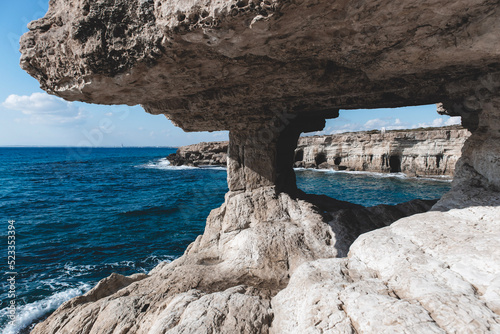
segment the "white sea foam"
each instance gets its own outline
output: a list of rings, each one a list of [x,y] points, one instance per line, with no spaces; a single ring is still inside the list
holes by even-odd
[[[18,306],[16,309],[16,317],[13,324],[8,323],[8,324],[0,330],[4,334],[17,334],[21,330],[25,328],[48,313],[54,310],[63,303],[74,297],[81,295],[90,289],[90,285],[83,283],[78,287],[67,289],[56,293],[44,299],[29,304]],[[0,311],[0,318],[6,319],[9,309],[5,308]]]
[[[406,174],[402,173],[382,173],[378,172],[356,171],[335,170],[331,169],[323,169],[303,168],[294,168],[295,171],[310,171],[322,173],[337,174],[363,175],[382,178],[409,178]]]
[[[393,178],[404,179],[425,180],[436,181],[449,182],[453,181],[451,177],[442,175],[438,176],[426,177],[421,177],[409,176],[403,173],[382,173],[378,172],[358,171],[347,171],[328,169],[301,168],[294,168],[295,171],[310,171],[323,173],[338,174],[364,175],[373,177],[378,178]]]
[[[100,268],[108,267],[115,268],[121,268],[125,267],[134,269],[138,272],[142,272],[146,273],[151,265],[155,266],[162,262],[169,262],[173,261],[176,257],[168,255],[149,255],[144,261],[144,267],[140,265],[133,261],[128,261],[126,260],[117,262],[98,264],[100,265],[76,265],[70,262],[64,265],[64,271],[67,276],[75,278],[75,277],[86,276],[90,272]]]
[[[88,273],[94,270],[97,266],[95,265],[74,265],[71,263],[66,263],[63,268],[64,268],[64,271],[68,277],[72,277],[74,278],[88,275]]]
[[[200,165],[199,168],[203,169],[218,170],[227,171],[227,168],[222,166],[206,165]]]
[[[342,173],[354,175],[364,175],[379,178],[391,178],[406,179],[410,178],[410,177],[403,173],[384,173],[376,172],[356,171],[344,171],[326,170],[326,172],[333,173]]]
[[[134,167],[143,168],[157,169],[168,170],[192,170],[201,169],[222,170],[227,170],[226,168],[221,166],[203,165],[197,167],[193,166],[172,166],[168,160],[167,158],[161,158],[161,159],[154,161],[150,162],[146,164],[136,166]]]
[[[136,167],[140,168],[161,169],[176,170],[197,169],[197,167],[187,166],[172,166],[168,160],[167,158],[161,158],[161,159],[154,161],[150,162],[146,164],[135,166]]]
[[[151,262],[155,264],[153,265],[157,265],[161,263],[162,262],[167,262],[169,263],[179,257],[168,255],[150,255],[144,260],[147,262]]]

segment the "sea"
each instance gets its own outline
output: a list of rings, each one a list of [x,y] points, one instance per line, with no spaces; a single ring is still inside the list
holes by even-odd
[[[203,233],[206,219],[211,210],[221,205],[228,190],[226,181],[227,171],[222,167],[172,167],[166,158],[176,148],[52,148],[22,147],[18,148],[0,148],[0,225],[2,264],[2,280],[0,316],[0,332],[4,334],[28,333],[35,323],[43,320],[62,303],[91,289],[97,282],[113,273],[128,275],[139,272],[146,273],[163,261],[171,261],[182,255],[187,246]],[[451,185],[449,180],[411,178],[401,174],[387,174],[296,169],[298,187],[308,193],[324,194],[334,198],[367,206],[382,204],[396,204],[415,199],[437,199],[449,190]]]

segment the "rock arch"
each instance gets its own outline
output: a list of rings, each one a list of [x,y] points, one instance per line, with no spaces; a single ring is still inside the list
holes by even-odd
[[[186,131],[229,130],[228,183],[230,190],[222,207],[211,212],[205,232],[187,249],[185,255],[169,265],[161,265],[149,274],[125,278],[113,275],[84,296],[72,300],[35,328],[33,333],[121,331],[140,333],[219,331],[257,333],[284,333],[323,325],[307,315],[301,307],[328,312],[323,324],[347,331],[369,332],[375,317],[369,301],[377,300],[375,314],[388,314],[387,322],[378,323],[380,331],[404,331],[408,320],[424,332],[465,330],[471,332],[499,331],[498,280],[498,241],[489,233],[498,215],[500,180],[500,49],[500,12],[496,1],[458,2],[454,0],[387,1],[205,1],[54,0],[45,17],[31,23],[21,42],[21,66],[41,83],[42,88],[65,99],[104,104],[141,104],[150,114],[163,114]],[[440,102],[442,114],[460,115],[464,126],[472,131],[459,162],[453,188],[427,215],[426,223],[401,220],[394,226],[368,234],[355,242],[348,259],[332,259],[347,254],[350,244],[361,234],[382,225],[360,207],[304,194],[296,190],[293,172],[293,150],[300,132],[322,129],[325,118],[337,118],[339,109],[394,107]],[[490,251],[476,255],[485,263],[495,263],[494,269],[474,268],[475,276],[460,270],[465,266],[453,266],[460,258],[452,237],[429,240],[457,227],[479,236],[481,247],[471,246],[470,251],[492,246]],[[437,260],[430,255],[440,252],[426,249],[426,243],[447,245],[445,256]],[[189,316],[214,304],[223,305],[223,311],[206,312],[197,320]],[[429,296],[418,283],[425,279],[440,296]],[[484,217],[480,230],[474,228],[474,211]],[[283,309],[289,292],[301,303],[289,302],[291,310]],[[361,224],[346,224],[355,216],[365,212]],[[331,304],[325,305],[315,297],[327,295]],[[454,224],[425,225],[430,221],[450,221]],[[305,283],[309,289],[304,296],[296,289]],[[419,263],[437,264],[435,268],[421,267]],[[490,282],[475,279],[479,276],[492,277]],[[419,225],[434,233],[420,233]],[[474,320],[462,315],[481,314]],[[361,294],[372,299],[356,298]]]

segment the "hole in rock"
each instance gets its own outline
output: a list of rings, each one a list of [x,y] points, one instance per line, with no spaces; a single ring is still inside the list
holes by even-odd
[[[318,153],[315,158],[315,162],[318,167],[321,163],[327,162],[327,158],[325,153]]]
[[[393,173],[397,173],[401,172],[401,157],[396,155],[391,155],[389,161],[390,172]]]
[[[366,207],[382,204],[394,205],[417,199],[431,200],[438,199],[450,189],[454,170],[454,165],[461,153],[461,146],[456,144],[465,142],[460,125],[460,117],[452,117],[438,114],[436,104],[409,107],[355,110],[340,110],[338,118],[326,120],[325,128],[321,131],[302,134],[302,137],[327,135],[332,137],[319,140],[315,143],[310,139],[307,145],[299,143],[294,156],[294,165],[307,167],[295,171],[298,189],[310,194],[325,195],[336,199],[362,205]],[[437,140],[444,143],[442,147],[435,144]],[[323,163],[321,170],[314,169]],[[323,164],[331,161],[331,165]]]
[[[310,134],[316,137],[298,141],[295,157],[294,166],[305,166],[295,170],[297,186],[320,211],[335,234],[339,236],[334,245],[340,257],[346,256],[349,248],[348,244],[356,239],[360,234],[389,225],[402,218],[428,211],[451,187],[454,165],[461,153],[461,147],[467,138],[463,129],[459,126],[460,118],[452,118],[438,114],[435,105],[413,107],[375,110],[353,110],[339,111],[339,118],[327,120],[324,130]],[[393,95],[387,95],[388,100]]]
[[[436,167],[439,168],[440,168],[440,163],[443,158],[443,155],[441,154],[437,155],[436,156]]]
[[[304,160],[303,159],[303,150],[299,149],[295,151],[294,163],[295,162]]]

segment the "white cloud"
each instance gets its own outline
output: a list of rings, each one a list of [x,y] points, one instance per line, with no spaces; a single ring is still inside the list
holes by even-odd
[[[422,128],[429,127],[440,127],[444,126],[457,125],[461,123],[461,117],[457,116],[456,117],[442,118],[437,118],[435,119],[431,122],[424,123],[420,123],[416,126],[413,127],[424,127]]]
[[[315,135],[336,134],[340,133],[351,132],[362,131],[363,129],[362,125],[358,123],[350,123],[342,124],[335,123],[335,125],[326,127],[321,131],[319,131],[307,133],[302,134],[302,135],[309,136]],[[337,120],[336,118],[335,121]]]
[[[367,121],[364,125],[364,128],[371,129],[384,127],[388,125],[388,122],[384,120],[377,118],[376,119],[372,119]]]
[[[379,118],[371,119],[367,121],[363,124],[355,122],[340,122],[344,124],[339,124],[335,118],[333,121],[333,125],[325,128],[324,130],[308,134],[306,135],[312,135],[335,134],[349,132],[365,131],[372,130],[381,130],[383,129],[388,130],[407,129],[413,126],[409,123],[401,121],[401,119],[392,117],[385,117],[383,118]],[[348,121],[347,119],[344,120]]]
[[[8,109],[22,112],[24,114],[29,116],[29,120],[33,123],[40,123],[62,125],[80,123],[83,121],[86,116],[84,110],[75,106],[74,103],[65,101],[63,99],[43,93],[34,93],[29,96],[24,95],[22,96],[13,94],[8,96],[2,104],[2,106]]]
[[[362,130],[370,130],[377,129],[381,130],[383,128],[387,130],[391,130],[408,128],[410,124],[406,123],[403,123],[399,118],[393,119],[392,117],[389,117],[385,118],[379,118],[368,120],[364,125]]]

